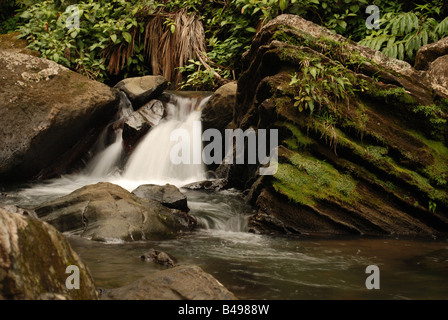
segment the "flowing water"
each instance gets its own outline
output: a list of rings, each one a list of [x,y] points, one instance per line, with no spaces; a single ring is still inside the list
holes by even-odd
[[[113,288],[125,285],[163,267],[141,261],[140,256],[151,248],[165,251],[177,258],[177,264],[196,264],[214,276],[241,299],[448,299],[448,243],[446,239],[423,239],[309,236],[282,237],[251,234],[247,232],[247,218],[253,209],[246,205],[240,192],[233,190],[206,192],[181,189],[187,196],[190,213],[198,219],[202,227],[171,240],[124,243],[101,243],[66,234],[73,247],[89,267],[99,288]],[[171,183],[180,187],[190,182],[204,180],[207,176],[203,165],[173,165],[169,158],[169,150],[174,146],[169,137],[173,129],[184,129],[197,139],[195,123],[200,119],[200,108],[208,99],[177,97],[167,104],[168,118],[150,131],[127,160],[122,147],[121,129],[116,129],[111,140],[109,127],[94,148],[94,156],[80,173],[33,185],[6,190],[8,195],[2,202],[28,207],[69,193],[85,185],[105,181],[118,184],[131,191],[141,184],[148,183],[166,184]],[[377,265],[380,269],[380,290],[367,290],[365,284],[368,275],[365,271],[368,265]],[[119,116],[124,117],[130,113],[128,103]],[[189,141],[193,150],[195,141]]]

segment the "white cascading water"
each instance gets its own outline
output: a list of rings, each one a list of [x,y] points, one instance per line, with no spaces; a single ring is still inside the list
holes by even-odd
[[[123,146],[122,129],[114,128],[114,123],[110,124],[102,133],[92,151],[94,156],[78,174],[67,175],[24,189],[20,192],[20,197],[28,201],[41,203],[43,198],[52,199],[56,197],[68,194],[86,185],[102,182],[110,182],[121,186],[130,192],[142,184],[154,184],[163,185],[168,183],[181,187],[189,183],[207,180],[206,167],[200,160],[200,164],[175,164],[170,157],[171,150],[179,141],[170,141],[171,132],[176,129],[182,129],[190,140],[184,138],[181,141],[189,145],[191,158],[198,148],[202,152],[202,131],[200,122],[201,110],[209,98],[189,98],[178,96],[172,96],[171,101],[165,105],[167,114],[166,118],[148,132],[139,143],[123,167],[123,161],[125,157]],[[206,195],[196,192],[190,192],[188,204],[205,229],[237,232],[246,231],[247,225],[247,216],[243,213],[239,203],[231,204],[232,195],[224,196],[225,192],[212,195]],[[128,99],[124,96],[120,112],[114,121],[125,118],[133,112],[132,107]]]
[[[174,108],[168,104],[168,119],[160,123],[149,132],[139,144],[130,157],[121,178],[130,181],[149,182],[157,184],[161,184],[170,183],[176,185],[184,185],[191,182],[206,180],[206,172],[205,167],[202,161],[194,163],[193,158],[194,153],[202,150],[201,130],[200,121],[202,104],[205,104],[208,98],[203,99],[197,107],[194,107],[195,102],[188,98],[176,97],[177,108]],[[188,164],[181,163],[176,165],[171,159],[170,154],[173,147],[180,143],[185,143],[190,150],[191,160]],[[184,130],[186,135],[181,141],[171,141],[171,133],[176,129]]]
[[[104,177],[114,173],[117,169],[117,167],[124,153],[122,145],[123,140],[122,135],[122,130],[120,129],[116,131],[115,137],[115,141],[110,145],[96,155],[87,165],[85,170],[87,174],[93,177]]]

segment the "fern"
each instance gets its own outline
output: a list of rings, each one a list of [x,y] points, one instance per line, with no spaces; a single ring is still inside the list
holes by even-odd
[[[448,17],[443,20],[439,23],[433,18],[428,18],[413,12],[407,12],[403,13],[386,13],[380,20],[380,30],[372,30],[368,36],[359,42],[360,44],[382,52],[390,57],[411,62],[414,60],[416,52],[424,45],[438,40],[448,35]]]

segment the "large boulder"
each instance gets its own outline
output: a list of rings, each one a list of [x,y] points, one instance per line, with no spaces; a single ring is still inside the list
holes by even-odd
[[[435,59],[431,64],[428,69],[428,75],[430,79],[432,87],[435,90],[446,93],[448,98],[448,54]]]
[[[425,45],[421,47],[418,51],[416,55],[415,64],[415,69],[422,70],[428,70],[432,62],[441,56],[448,55],[448,36],[436,42]]]
[[[238,92],[232,128],[278,130],[278,168],[273,175],[260,177],[259,165],[222,164],[219,169],[229,186],[249,191],[247,199],[255,206],[257,213],[250,218],[249,224],[252,232],[365,234],[376,235],[392,234],[421,235],[429,236],[448,233],[448,115],[448,106],[442,80],[436,90],[434,81],[428,72],[416,70],[406,62],[390,58],[381,53],[359,45],[295,15],[282,15],[267,23],[254,38],[251,48],[243,57],[243,72],[238,82]]]
[[[210,129],[216,129],[222,132],[233,119],[233,111],[235,107],[236,102],[237,82],[231,82],[222,86],[218,89],[214,93],[203,108],[201,116],[202,127],[203,131]]]
[[[98,241],[132,241],[173,238],[180,232],[192,230],[196,224],[196,219],[182,211],[170,209],[158,202],[137,197],[119,186],[109,183],[99,183],[81,188],[68,195],[43,204],[34,209],[36,213],[42,220],[54,225],[61,232],[69,231],[79,234],[83,237]]]
[[[176,186],[169,184],[163,185],[145,184],[147,185],[142,185],[132,191],[133,194],[139,197],[160,202],[162,204],[170,208],[188,212],[189,210],[187,202],[187,198]]]
[[[98,299],[98,294],[89,271],[79,257],[72,249],[67,240],[53,227],[41,221],[15,213],[8,212],[0,208],[0,300],[45,300],[50,299],[73,300],[87,300]],[[66,273],[67,267],[76,266],[79,270],[79,289],[66,287],[67,279],[74,273],[70,270]],[[69,284],[74,284],[74,280],[68,279]]]
[[[0,181],[28,179],[38,176],[46,177],[63,172],[83,155],[92,145],[100,129],[110,121],[118,110],[119,98],[118,92],[101,83],[91,80],[52,61],[25,54],[12,50],[0,50],[0,129]]]
[[[182,265],[169,269],[156,272],[121,288],[103,290],[101,297],[102,300],[236,300],[236,297],[211,275],[203,271],[200,267],[192,265]]]
[[[168,86],[168,80],[162,76],[144,76],[140,77],[128,78],[121,81],[115,85],[115,89],[116,88],[126,93],[133,106],[134,110],[137,110],[150,100],[158,98]]]
[[[134,112],[128,117],[125,120],[123,126],[123,142],[125,147],[127,151],[130,151],[136,144],[151,128],[159,124],[159,123],[165,115],[165,108],[162,102],[158,100],[151,100],[138,110]]]

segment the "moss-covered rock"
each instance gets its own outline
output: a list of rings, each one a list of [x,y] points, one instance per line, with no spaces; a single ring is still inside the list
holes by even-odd
[[[48,224],[24,215],[9,212],[0,208],[0,300],[6,299],[11,300],[45,300],[49,299],[78,300],[87,300],[98,299],[98,294],[89,271],[79,257],[72,249],[68,242],[55,228]],[[67,278],[72,275],[72,271],[66,272],[69,266],[75,266],[79,268],[79,289],[66,287]],[[69,284],[73,283],[69,278]]]
[[[282,15],[268,23],[256,36],[250,49],[244,56],[245,69],[238,83],[237,102],[232,127],[279,130],[279,166],[276,174],[257,183],[257,170],[248,165],[243,168],[233,165],[225,171],[230,185],[250,190],[249,199],[259,211],[251,220],[251,228],[255,232],[312,232],[371,234],[401,234],[428,235],[448,232],[448,133],[445,88],[436,90],[428,72],[416,70],[405,62],[389,58],[380,53],[361,46],[297,16]]]

